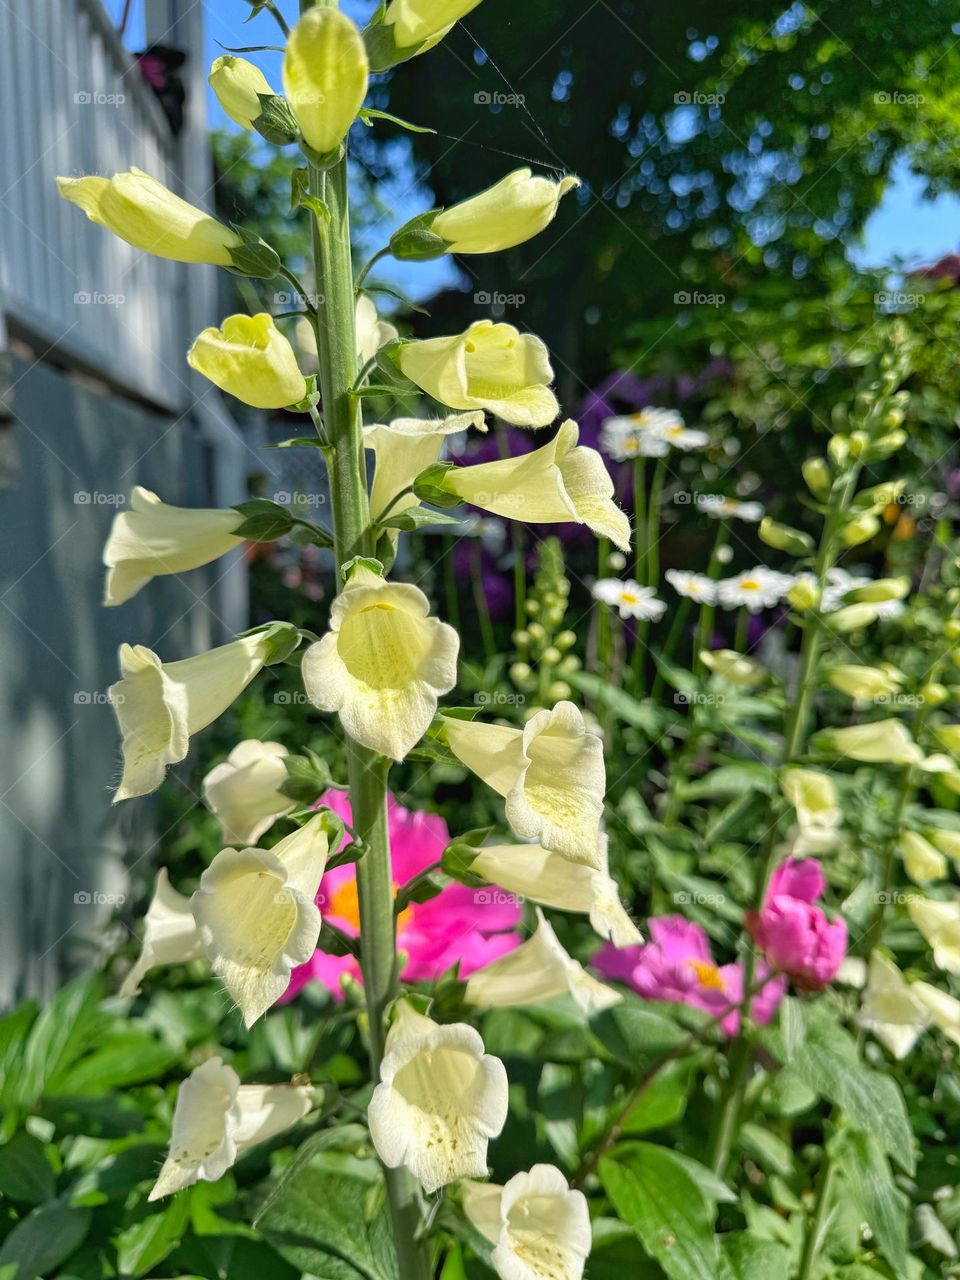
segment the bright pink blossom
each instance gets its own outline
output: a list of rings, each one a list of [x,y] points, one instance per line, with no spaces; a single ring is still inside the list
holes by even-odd
[[[744,992],[744,972],[739,962],[717,967],[714,961],[707,936],[702,927],[679,916],[663,916],[648,920],[650,943],[621,948],[606,944],[594,957],[592,963],[605,977],[622,981],[647,999],[687,1003],[716,1016],[729,1007],[742,1001]],[[771,977],[751,999],[751,1018],[761,1025],[770,1021],[785,991],[786,983],[783,977]],[[735,1035],[739,1028],[739,1011],[733,1008],[719,1024],[727,1036]],[[762,982],[766,975],[762,966],[755,977]]]
[[[517,931],[523,908],[512,897],[495,890],[480,891],[454,883],[428,902],[412,904],[403,910],[397,921],[398,948],[408,956],[402,975],[405,981],[435,980],[459,961],[461,976],[465,976],[518,946],[523,939]],[[450,840],[446,823],[437,815],[408,811],[388,795],[388,816],[394,884],[397,889],[438,860]],[[330,870],[322,879],[316,900],[324,919],[352,938],[359,934],[359,912],[354,862]],[[360,966],[352,956],[335,956],[317,950],[309,961],[294,970],[284,999],[292,998],[310,981],[320,982],[336,999],[342,998],[341,976],[348,973],[360,981]],[[350,803],[343,792],[329,791],[318,802],[351,823]]]
[[[748,914],[747,928],[773,969],[789,975],[799,989],[820,990],[835,977],[846,954],[848,930],[841,916],[830,922],[815,901],[824,894],[826,886],[822,869],[815,858],[798,859],[788,858],[772,874],[761,912]]]

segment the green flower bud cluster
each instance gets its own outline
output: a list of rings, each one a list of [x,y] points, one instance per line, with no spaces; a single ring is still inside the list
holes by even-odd
[[[551,707],[557,702],[571,697],[572,690],[565,677],[580,668],[580,659],[571,651],[576,642],[576,633],[564,627],[570,589],[566,575],[561,545],[557,538],[549,538],[539,545],[538,562],[531,593],[525,607],[530,620],[512,635],[518,657],[509,668],[510,679],[525,694],[534,710],[538,706]]]

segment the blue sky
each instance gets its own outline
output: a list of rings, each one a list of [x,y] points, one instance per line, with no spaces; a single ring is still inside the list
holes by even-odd
[[[927,202],[921,198],[922,182],[902,163],[895,167],[893,179],[879,207],[867,222],[863,245],[854,247],[850,255],[857,266],[881,267],[899,260],[908,265],[933,261],[944,253],[960,249],[960,197],[949,195]],[[263,13],[249,23],[242,21],[249,10],[246,0],[205,0],[207,15],[207,62],[223,52],[222,45],[279,44],[279,31],[270,16]],[[379,274],[422,297],[442,282],[455,278],[448,264],[418,264],[400,269],[391,276],[387,269]],[[394,216],[376,229],[386,235],[406,218],[424,208],[425,193],[410,190],[409,181],[400,174],[392,192],[384,193],[395,205]],[[133,0],[127,43],[135,47],[142,41],[143,0]],[[279,54],[264,53],[246,55],[261,65],[270,81],[279,87]],[[345,9],[361,19],[374,7],[373,0],[344,0]],[[223,124],[223,115],[211,94],[210,115],[212,124]],[[283,11],[292,19],[298,7],[295,0],[278,0]],[[125,0],[106,0],[107,9],[118,19]]]

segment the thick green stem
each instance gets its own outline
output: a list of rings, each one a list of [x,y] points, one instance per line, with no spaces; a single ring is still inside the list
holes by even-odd
[[[347,164],[345,157],[327,170],[309,165],[310,193],[323,200],[330,214],[326,222],[312,215],[317,294],[323,299],[316,317],[320,390],[326,434],[337,570],[353,557],[373,553],[360,403],[350,392],[359,371],[355,327],[355,294],[350,246]],[[368,849],[357,865],[362,954],[361,961],[369,1026],[370,1063],[374,1081],[378,1080],[384,1049],[386,1010],[399,992],[393,902],[393,883],[386,807],[388,763],[374,752],[348,740],[348,758],[352,824]],[[415,1184],[406,1170],[384,1170],[401,1280],[424,1280],[430,1274],[429,1261],[419,1240],[421,1217]],[[301,12],[312,7],[312,0],[301,0]]]
[[[818,1181],[812,1215],[805,1238],[797,1280],[811,1280],[815,1273],[814,1267],[825,1233],[834,1166],[829,1154],[825,1151],[823,1164]]]
[[[708,648],[715,614],[715,605],[705,602],[701,604],[694,636],[691,668],[697,674],[703,674],[704,665],[700,658],[700,653]],[[726,521],[720,521],[707,569],[707,577],[714,582],[719,576],[722,554],[729,540],[729,527]]]

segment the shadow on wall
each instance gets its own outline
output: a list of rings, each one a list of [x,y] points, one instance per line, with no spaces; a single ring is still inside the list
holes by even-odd
[[[134,799],[113,810],[109,799],[120,772],[119,737],[105,691],[117,678],[116,648],[123,641],[146,644],[169,660],[223,641],[225,629],[217,615],[221,579],[235,569],[232,556],[180,579],[157,579],[130,602],[113,610],[102,608],[102,549],[112,518],[138,482],[176,505],[213,505],[213,458],[190,419],[176,421],[86,387],[49,367],[14,360],[11,373],[13,416],[0,422],[0,712],[0,1006],[51,991],[70,967],[89,962],[118,895],[125,893],[124,855],[128,864],[152,855],[152,802]]]

